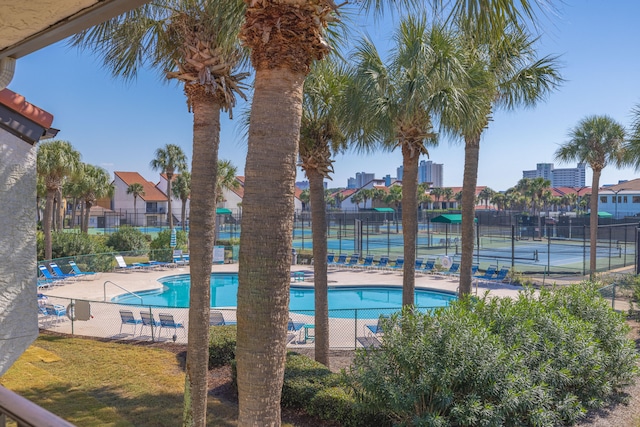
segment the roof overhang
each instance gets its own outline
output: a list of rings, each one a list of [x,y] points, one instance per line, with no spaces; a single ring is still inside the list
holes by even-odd
[[[462,214],[443,214],[438,216],[431,219],[431,222],[439,223],[454,224],[460,224],[462,221]],[[474,218],[474,222],[477,222],[477,218]]]
[[[150,0],[31,0],[27,1],[9,0],[3,2],[0,12],[0,59],[7,57],[17,59],[95,25],[147,3]]]

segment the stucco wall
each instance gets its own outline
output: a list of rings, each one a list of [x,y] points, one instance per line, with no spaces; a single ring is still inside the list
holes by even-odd
[[[36,148],[10,134],[0,130],[0,357],[0,375],[6,371],[38,335],[37,303],[36,296],[36,205],[35,201],[36,181]]]

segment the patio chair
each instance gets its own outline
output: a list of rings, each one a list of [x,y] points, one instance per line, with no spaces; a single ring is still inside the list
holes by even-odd
[[[55,276],[48,270],[46,266],[42,265],[38,265],[38,268],[44,279],[40,279],[40,286],[43,286],[44,282],[50,285],[55,284],[60,284],[66,280],[67,278]]]
[[[64,273],[58,265],[54,262],[50,262],[49,265],[51,269],[54,273],[56,278],[57,277],[58,277],[62,279],[76,279],[78,276],[74,274],[70,274]]]
[[[345,266],[353,268],[358,266],[360,255],[359,253],[355,253],[351,255],[351,256],[348,263],[345,264]]]
[[[135,335],[137,329],[137,325],[143,322],[139,319],[135,319],[132,310],[122,310],[121,308],[120,312],[121,322],[119,334],[122,334],[122,330],[123,326],[128,325],[133,326],[133,335]]]
[[[496,276],[489,279],[484,279],[491,282],[495,282],[500,283],[504,282],[508,280],[510,284],[510,278],[509,280],[508,276],[510,269],[509,267],[503,266],[496,274]]]
[[[477,272],[479,268],[479,265],[477,264],[473,264],[471,268],[471,273],[472,279]]]
[[[122,255],[115,255],[115,257],[117,264],[116,270],[119,271],[128,271],[136,269],[142,269],[146,266],[150,266],[142,263],[134,263],[130,265],[127,265]]]
[[[394,265],[391,268],[396,270],[401,269],[403,268],[404,264],[404,258],[403,256],[399,256],[396,260]]]
[[[389,268],[389,257],[387,256],[381,256],[381,257],[377,265],[375,265],[375,269],[376,268],[384,270],[388,268]]]
[[[175,341],[177,338],[176,334],[178,329],[181,329],[183,332],[183,334],[186,334],[184,324],[175,322],[173,315],[168,313],[159,313],[160,324],[160,328],[158,336],[161,336],[163,328],[172,329],[174,330],[173,340]]]
[[[210,318],[209,325],[212,326],[220,326],[235,325],[238,323],[234,322],[230,322],[225,320],[222,312],[217,310],[210,310]]]
[[[435,267],[436,259],[434,258],[428,258],[424,266],[425,267],[418,271],[424,273],[432,273]]]
[[[80,269],[76,263],[72,260],[71,259],[68,263],[72,269],[73,273],[78,276],[82,276],[91,275],[97,274],[94,272],[88,272],[80,270]]]
[[[416,258],[415,263],[415,270],[418,271],[421,269],[423,264],[424,260],[423,258]]]
[[[49,303],[44,305],[45,310],[46,314],[50,321],[57,323],[63,321],[66,317],[66,309],[63,305],[57,304],[53,304]]]
[[[383,327],[385,322],[389,320],[389,315],[380,315],[378,322],[374,325],[370,324],[365,326],[365,336],[373,336],[379,339],[383,334]]]
[[[441,274],[446,276],[457,275],[459,274],[460,263],[454,261],[453,263],[452,261],[451,267],[447,270],[442,272]]]
[[[367,255],[364,260],[363,262],[364,263],[357,266],[359,268],[365,269],[374,267],[373,263],[374,257],[373,255]]]
[[[144,328],[148,326],[151,330],[152,338],[154,335],[154,330],[160,326],[160,323],[153,318],[152,314],[148,311],[140,311],[141,321],[140,336],[141,336]]]
[[[293,335],[287,341],[290,342],[297,337],[297,342],[302,341],[301,334],[303,331],[306,324],[305,322],[294,322],[291,316],[288,321],[287,330],[288,334]]]
[[[329,264],[328,266],[334,266],[345,265],[346,263],[347,255],[345,254],[340,254],[337,260],[334,260],[334,262]]]
[[[493,278],[496,273],[497,267],[496,265],[490,265],[487,269],[483,275],[475,276],[473,277],[476,279],[482,281],[489,281]]]
[[[335,263],[335,254],[333,253],[329,253],[327,256],[327,264],[330,265],[334,263]]]

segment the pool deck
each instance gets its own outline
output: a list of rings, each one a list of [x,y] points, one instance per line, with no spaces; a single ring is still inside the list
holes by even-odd
[[[72,322],[65,316],[40,316],[41,328],[65,333],[123,340],[175,341],[179,343],[187,343],[188,309],[127,306],[110,303],[111,299],[128,291],[137,292],[161,288],[158,278],[189,273],[189,266],[180,266],[175,268],[131,270],[127,271],[98,273],[70,283],[39,290],[49,298],[46,302],[68,306],[71,298],[90,301],[91,318],[87,321],[76,320]],[[402,287],[402,271],[346,268],[331,268],[328,273],[329,286],[382,285]],[[376,323],[376,319],[361,318],[367,316],[356,314],[356,319],[330,319],[331,348],[352,348],[364,345],[367,339],[376,340],[368,334],[367,326]],[[181,327],[175,330],[145,327],[140,324],[126,324],[121,321],[120,309],[130,309],[135,318],[140,319],[139,310],[149,312],[156,320],[160,312],[172,314]],[[313,347],[313,316],[291,312],[292,320],[308,325],[290,335],[289,347]],[[416,289],[430,289],[457,292],[459,278],[417,273],[416,278]],[[515,297],[523,287],[506,284],[474,282],[473,294],[484,295],[486,291],[490,296]],[[292,267],[292,273],[299,272],[297,276],[292,274],[291,285],[313,287],[312,266],[298,265]],[[212,265],[212,272],[238,272],[238,264]],[[226,321],[236,321],[235,309],[221,310]]]

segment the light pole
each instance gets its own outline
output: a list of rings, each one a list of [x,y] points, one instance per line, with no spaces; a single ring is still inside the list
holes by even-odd
[[[622,189],[615,190],[611,190],[614,194],[615,211],[614,218],[615,219],[617,220],[619,199],[618,198],[618,193],[624,190],[624,188],[620,188]]]
[[[576,204],[576,215],[577,217],[577,212],[579,208],[580,200],[580,191],[590,188],[586,186],[582,186],[584,187],[573,187],[573,188],[576,192],[577,197]]]

